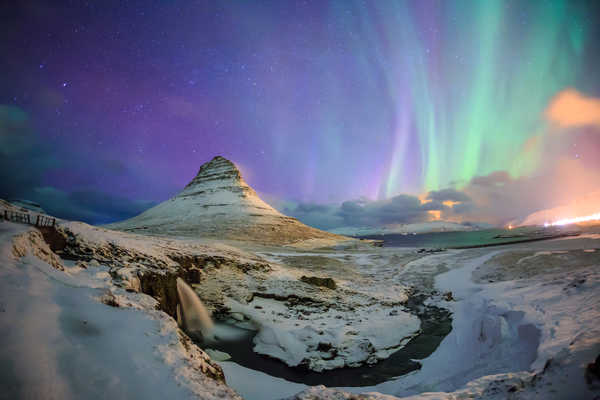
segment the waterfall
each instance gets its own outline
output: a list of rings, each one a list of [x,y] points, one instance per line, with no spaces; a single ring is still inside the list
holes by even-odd
[[[213,340],[213,323],[207,310],[193,289],[181,278],[177,278],[176,282],[177,286],[177,292],[180,304],[180,308],[178,308],[178,322],[187,333],[193,335],[200,334],[203,340]]]

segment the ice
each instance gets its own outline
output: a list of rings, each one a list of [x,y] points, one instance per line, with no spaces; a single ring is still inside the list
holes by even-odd
[[[283,379],[273,377],[264,373],[250,369],[229,361],[219,362],[228,379],[228,384],[239,393],[247,400],[273,400],[280,399],[291,396],[307,388],[306,385],[290,382]]]

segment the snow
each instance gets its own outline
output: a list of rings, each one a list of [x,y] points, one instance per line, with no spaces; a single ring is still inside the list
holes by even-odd
[[[260,260],[257,256],[239,249],[224,244],[196,239],[194,240],[179,238],[154,237],[125,232],[116,231],[94,226],[79,222],[61,222],[58,227],[73,237],[80,247],[96,249],[107,249],[113,247],[117,247],[148,258],[159,260],[167,266],[176,267],[180,266],[170,257],[185,254],[200,254],[210,256],[226,256],[234,258],[241,262],[254,262]],[[130,264],[134,264],[132,259]]]
[[[591,362],[600,352],[599,336],[600,272],[597,268],[584,268],[573,275],[571,269],[526,280],[513,280],[489,284],[476,284],[471,279],[472,272],[500,252],[477,252],[483,255],[467,260],[462,267],[440,275],[436,279],[436,287],[441,291],[451,291],[458,301],[445,304],[453,310],[453,329],[433,354],[424,360],[421,370],[396,380],[369,388],[350,388],[346,390],[363,392],[369,390],[400,396],[417,395],[426,398],[424,392],[436,392],[429,395],[434,398],[454,398],[460,394],[487,398],[486,391],[501,380],[514,382],[500,390],[502,399],[513,384],[523,391],[523,398],[539,393],[545,393],[539,398],[565,398],[555,393],[570,393],[569,398],[585,398],[592,394],[583,382],[583,363],[569,363],[558,370],[569,371],[572,377],[564,382],[562,388],[552,388],[552,378],[548,385],[541,387],[530,384],[533,374],[540,374],[549,359],[579,359]],[[543,245],[559,248],[563,241]]]
[[[600,326],[600,271],[593,264],[573,269],[571,261],[568,268],[553,270],[525,279],[513,279],[491,283],[474,283],[472,273],[479,268],[487,269],[489,260],[508,251],[527,249],[531,253],[516,260],[514,268],[532,269],[533,263],[540,262],[540,256],[549,253],[561,257],[579,257],[575,250],[597,248],[600,243],[584,238],[505,247],[501,250],[482,249],[465,251],[451,251],[418,259],[405,266],[405,270],[420,270],[432,265],[444,264],[452,269],[435,277],[435,286],[440,292],[451,291],[456,301],[439,302],[453,311],[453,329],[433,354],[422,361],[422,369],[394,380],[370,387],[332,389],[320,386],[309,388],[295,396],[284,391],[276,394],[296,399],[348,399],[351,393],[366,393],[370,399],[445,399],[468,398],[504,399],[510,396],[519,399],[537,398],[552,399],[575,398],[593,398],[599,394],[600,385],[587,385],[583,377],[585,365],[593,361],[600,352]],[[270,390],[259,388],[284,387],[279,379],[237,367],[224,370],[231,381],[244,381],[247,375],[256,383],[250,387],[240,384],[239,389],[247,399],[275,398],[269,396]]]
[[[106,228],[170,236],[207,237],[216,237],[223,239],[288,243],[314,238],[326,238],[332,242],[350,240],[305,225],[293,218],[283,215],[262,200],[252,188],[245,182],[235,164],[221,157],[216,157],[209,162],[202,165],[197,175],[179,194],[128,220],[107,225]]]
[[[233,362],[226,361],[224,362],[219,362],[228,380],[228,384],[246,400],[276,400],[291,396],[307,388],[307,385],[290,382],[280,378],[273,377],[264,373],[241,366]]]
[[[379,304],[359,308],[354,311],[355,319],[349,324],[346,312],[330,309],[324,312],[307,314],[302,320],[285,317],[290,312],[284,302],[271,299],[257,298],[246,306],[232,301],[228,304],[232,311],[242,313],[259,326],[259,333],[254,337],[255,352],[280,359],[290,366],[297,366],[304,362],[311,369],[318,371],[348,366],[357,366],[366,361],[370,363],[386,358],[405,344],[419,330],[420,322],[416,316],[400,310],[391,316],[389,308],[381,308]],[[337,349],[334,356],[333,351],[318,348],[320,344],[325,344],[332,349]]]
[[[175,322],[163,313],[152,309],[117,308],[108,306],[97,301],[105,292],[103,271],[93,269],[74,271],[78,268],[70,265],[65,272],[58,270],[30,253],[22,257],[14,255],[12,237],[25,234],[32,228],[4,222],[0,226],[0,325],[0,362],[2,366],[0,377],[3,398],[86,399],[119,399],[142,398],[154,399],[195,397],[204,399],[235,398],[236,394],[224,385],[202,374],[198,360],[191,360],[180,340]],[[144,295],[126,293],[131,296],[147,297]]]
[[[105,264],[101,258],[81,264],[56,259],[31,227],[0,222],[0,354],[2,396],[41,398],[238,398],[235,392],[209,375],[216,372],[206,354],[183,337],[173,319],[155,309],[156,299],[126,290],[119,277],[132,281],[140,254],[177,268],[170,254],[213,255],[224,258],[221,265],[206,266],[196,293],[225,302],[240,319],[247,317],[260,329],[255,341],[256,351],[276,357],[291,365],[307,363],[315,370],[373,361],[386,357],[419,329],[419,320],[401,305],[411,293],[407,287],[434,286],[428,302],[453,311],[452,331],[422,364],[422,369],[376,386],[355,388],[309,388],[242,367],[230,361],[220,362],[230,386],[249,399],[273,399],[293,396],[298,399],[347,399],[353,393],[368,393],[372,399],[413,398],[455,399],[460,398],[593,398],[600,395],[600,387],[584,383],[584,369],[600,352],[600,240],[597,235],[484,249],[448,251],[425,256],[406,249],[333,249],[308,252],[281,247],[272,252],[245,251],[204,241],[149,237],[97,228],[79,223],[63,223],[58,227],[73,235],[75,241],[86,249],[126,249],[117,266]],[[338,286],[335,290],[313,286],[298,280],[303,275],[333,278]],[[100,301],[112,295],[121,307],[109,307]],[[244,263],[268,263],[268,268],[239,268]],[[217,325],[216,337],[235,334]],[[320,343],[330,344],[340,353],[334,357]],[[452,292],[453,301],[444,301],[444,292]],[[219,360],[227,357],[220,352],[211,352]],[[288,298],[294,294],[297,300],[291,305]]]
[[[447,302],[447,306],[453,311],[453,329],[434,354],[424,361],[421,370],[396,385],[383,384],[381,389],[390,394],[406,394],[433,391],[452,391],[477,378],[514,369],[518,370],[527,369],[535,356],[537,344],[535,327],[524,323],[522,314],[493,302],[484,291],[483,286],[473,283],[470,278],[473,270],[496,254],[492,252],[469,261],[464,267],[449,271],[436,277],[436,286],[441,293],[451,291],[457,302]],[[394,389],[384,389],[391,385]]]
[[[242,302],[230,298],[226,303],[233,316],[242,315],[249,319],[259,331],[254,340],[254,351],[282,360],[289,366],[303,365],[315,371],[319,371],[374,362],[388,357],[407,343],[420,330],[420,319],[406,310],[403,305],[408,299],[408,287],[400,283],[397,276],[398,265],[386,265],[387,256],[383,258],[373,254],[333,252],[281,252],[259,253],[261,257],[269,261],[272,270],[255,291],[250,301]],[[320,288],[300,281],[301,276],[314,274],[320,277],[331,277],[336,283],[337,289]]]

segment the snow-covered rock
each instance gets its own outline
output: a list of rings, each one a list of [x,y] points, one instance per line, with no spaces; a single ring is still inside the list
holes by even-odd
[[[129,292],[115,285],[106,266],[99,265],[83,268],[72,262],[60,269],[50,264],[55,261],[46,254],[48,250],[35,228],[23,224],[1,223],[0,228],[0,357],[4,362],[0,372],[3,398],[77,399],[134,398],[157,399],[171,398],[224,399],[242,399],[226,385],[222,370],[178,328],[176,322],[166,314],[156,309],[156,301],[145,294]]]
[[[312,239],[328,239],[334,243],[350,239],[307,226],[292,217],[285,216],[263,201],[243,179],[239,170],[232,162],[222,157],[218,156],[201,166],[197,175],[179,194],[131,219],[107,225],[108,228],[145,234],[196,237],[208,237],[268,243],[287,244]]]
[[[400,306],[391,307],[376,303],[372,305],[357,305],[355,309],[350,310],[330,304],[315,304],[310,302],[304,306],[300,305],[290,306],[289,302],[256,297],[249,305],[230,304],[232,309],[241,312],[259,326],[260,330],[254,339],[254,351],[282,360],[290,366],[303,366],[315,371],[320,371],[344,367],[355,367],[366,363],[371,364],[386,358],[401,348],[418,332],[420,325],[419,318],[405,311]]]

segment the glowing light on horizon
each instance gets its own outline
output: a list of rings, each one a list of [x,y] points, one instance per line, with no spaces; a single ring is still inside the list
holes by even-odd
[[[600,221],[600,212],[594,214],[586,216],[571,218],[563,219],[550,223],[545,223],[544,226],[559,226],[578,223],[584,222],[595,221],[597,220]]]

